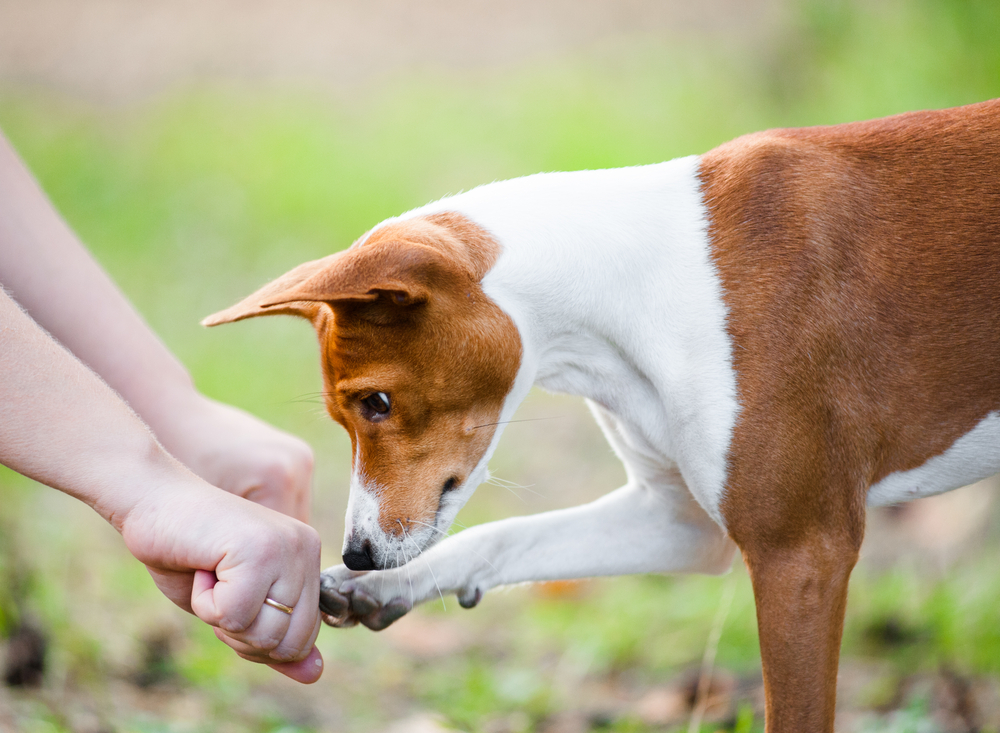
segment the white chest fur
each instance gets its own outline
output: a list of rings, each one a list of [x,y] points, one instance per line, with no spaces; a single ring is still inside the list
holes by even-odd
[[[512,317],[520,332],[524,348],[521,370],[505,412],[513,412],[531,384],[586,397],[610,412],[629,435],[633,454],[666,470],[676,462],[698,503],[721,525],[719,506],[725,478],[725,459],[737,413],[736,386],[721,286],[709,255],[706,217],[697,176],[698,158],[690,157],[661,164],[627,169],[544,174],[484,186],[417,210],[409,216],[457,210],[491,233],[503,246],[502,256],[483,281],[484,290]]]

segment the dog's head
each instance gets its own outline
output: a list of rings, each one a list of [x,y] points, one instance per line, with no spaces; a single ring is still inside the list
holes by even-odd
[[[265,315],[290,314],[310,319],[319,337],[327,411],[349,433],[352,444],[352,473],[343,559],[351,569],[368,570],[398,566],[439,539],[486,473],[487,452],[521,361],[521,342],[514,322],[483,292],[480,282],[499,256],[499,245],[484,231],[458,214],[441,214],[386,223],[346,251],[299,266],[232,307],[203,320],[209,326]]]

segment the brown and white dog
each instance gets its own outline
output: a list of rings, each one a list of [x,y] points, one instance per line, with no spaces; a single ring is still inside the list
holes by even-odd
[[[383,627],[442,589],[472,607],[489,587],[525,581],[645,572],[725,572],[738,546],[752,577],[756,599],[770,732],[833,730],[837,665],[848,583],[865,529],[865,506],[895,503],[956,488],[1000,471],[1000,100],[964,107],[830,127],[778,130],[745,136],[703,155],[637,168],[545,174],[491,184],[382,222],[346,251],[298,267],[235,306],[205,320],[212,325],[263,315],[292,314],[309,318],[320,335],[327,410],[351,434],[353,464],[343,565],[323,575],[323,608],[332,624]],[[486,524],[444,538],[457,511],[482,480],[500,432],[532,385],[584,396],[627,471],[627,484],[588,506]]]

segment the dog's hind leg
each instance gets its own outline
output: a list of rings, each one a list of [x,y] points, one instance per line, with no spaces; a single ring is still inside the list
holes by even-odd
[[[857,561],[864,532],[865,510],[862,482],[848,470],[824,460],[799,461],[797,456],[785,458],[777,451],[739,449],[734,451],[729,491],[723,509],[730,535],[739,546],[752,580],[756,603],[764,679],[767,733],[833,733],[838,663],[850,574]],[[803,453],[824,456],[823,432],[812,442],[802,439]]]
[[[857,549],[840,543],[836,538],[816,536],[796,546],[743,552],[752,579],[755,595],[765,687],[767,733],[832,733],[836,698],[836,680],[849,576],[857,557]]]
[[[359,621],[371,627],[383,627],[400,616],[402,608],[437,597],[439,593],[456,593],[462,606],[473,607],[491,587],[524,582],[652,572],[724,572],[729,568],[736,547],[692,498],[678,476],[676,485],[652,487],[636,483],[627,485],[587,505],[479,525],[445,539],[402,567],[359,575],[339,566],[324,571],[323,592],[326,606],[339,612],[330,615]]]

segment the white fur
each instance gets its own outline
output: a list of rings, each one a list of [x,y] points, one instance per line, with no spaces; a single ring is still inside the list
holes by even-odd
[[[582,395],[614,414],[634,453],[660,467],[678,464],[692,494],[715,521],[724,524],[719,508],[725,479],[726,456],[738,408],[721,282],[708,254],[707,217],[697,176],[698,159],[694,156],[656,165],[622,169],[544,174],[492,184],[411,212],[459,211],[494,235],[503,246],[502,256],[483,281],[484,290],[514,319],[525,347],[519,378],[501,420],[508,419],[533,382],[553,391]]]
[[[373,485],[359,468],[355,468],[351,478],[351,482],[345,522],[345,535],[344,552],[348,552],[348,546],[353,537],[367,536],[378,531],[380,506],[379,491],[378,487]],[[357,460],[354,465],[359,466]]]
[[[626,485],[590,505],[482,525],[443,540],[404,567],[356,578],[342,567],[326,571],[331,588],[346,580],[383,604],[404,588],[417,603],[440,591],[455,592],[467,602],[495,585],[535,580],[660,571],[721,572],[728,568],[735,548],[725,533],[720,508],[729,446],[738,408],[721,283],[709,256],[706,213],[697,176],[698,158],[690,157],[661,164],[627,169],[544,174],[492,184],[412,211],[400,219],[452,210],[463,214],[495,236],[503,247],[499,260],[483,280],[484,291],[511,317],[519,331],[523,348],[521,367],[499,418],[508,421],[533,384],[586,397],[627,473]],[[475,473],[441,510],[438,530],[444,530],[486,472],[486,464],[500,437],[501,425]]]
[[[991,412],[972,430],[955,441],[944,453],[933,457],[917,468],[891,474],[872,486],[866,498],[870,506],[882,506],[946,492],[978,481],[1000,472],[1000,412]]]
[[[627,485],[588,505],[477,526],[441,541],[402,567],[360,576],[339,566],[324,572],[324,592],[363,592],[382,605],[397,597],[416,604],[443,592],[454,592],[468,606],[493,586],[525,581],[645,572],[685,571],[722,572],[728,567],[736,547],[727,536],[721,511],[728,451],[738,411],[737,390],[721,283],[710,257],[706,212],[697,175],[698,158],[690,157],[647,167],[539,175],[487,185],[415,210],[400,218],[457,210],[490,232],[502,245],[502,255],[483,281],[484,290],[514,320],[523,344],[522,364],[499,420],[508,421],[533,384],[585,397],[627,473]],[[950,490],[1000,471],[1000,413],[992,413],[945,452],[915,469],[890,475],[870,489],[869,504],[887,504]],[[433,531],[440,536],[481,480],[503,429],[501,424],[473,476],[447,499]],[[378,510],[353,496],[363,482],[354,481],[349,513],[358,517]]]

